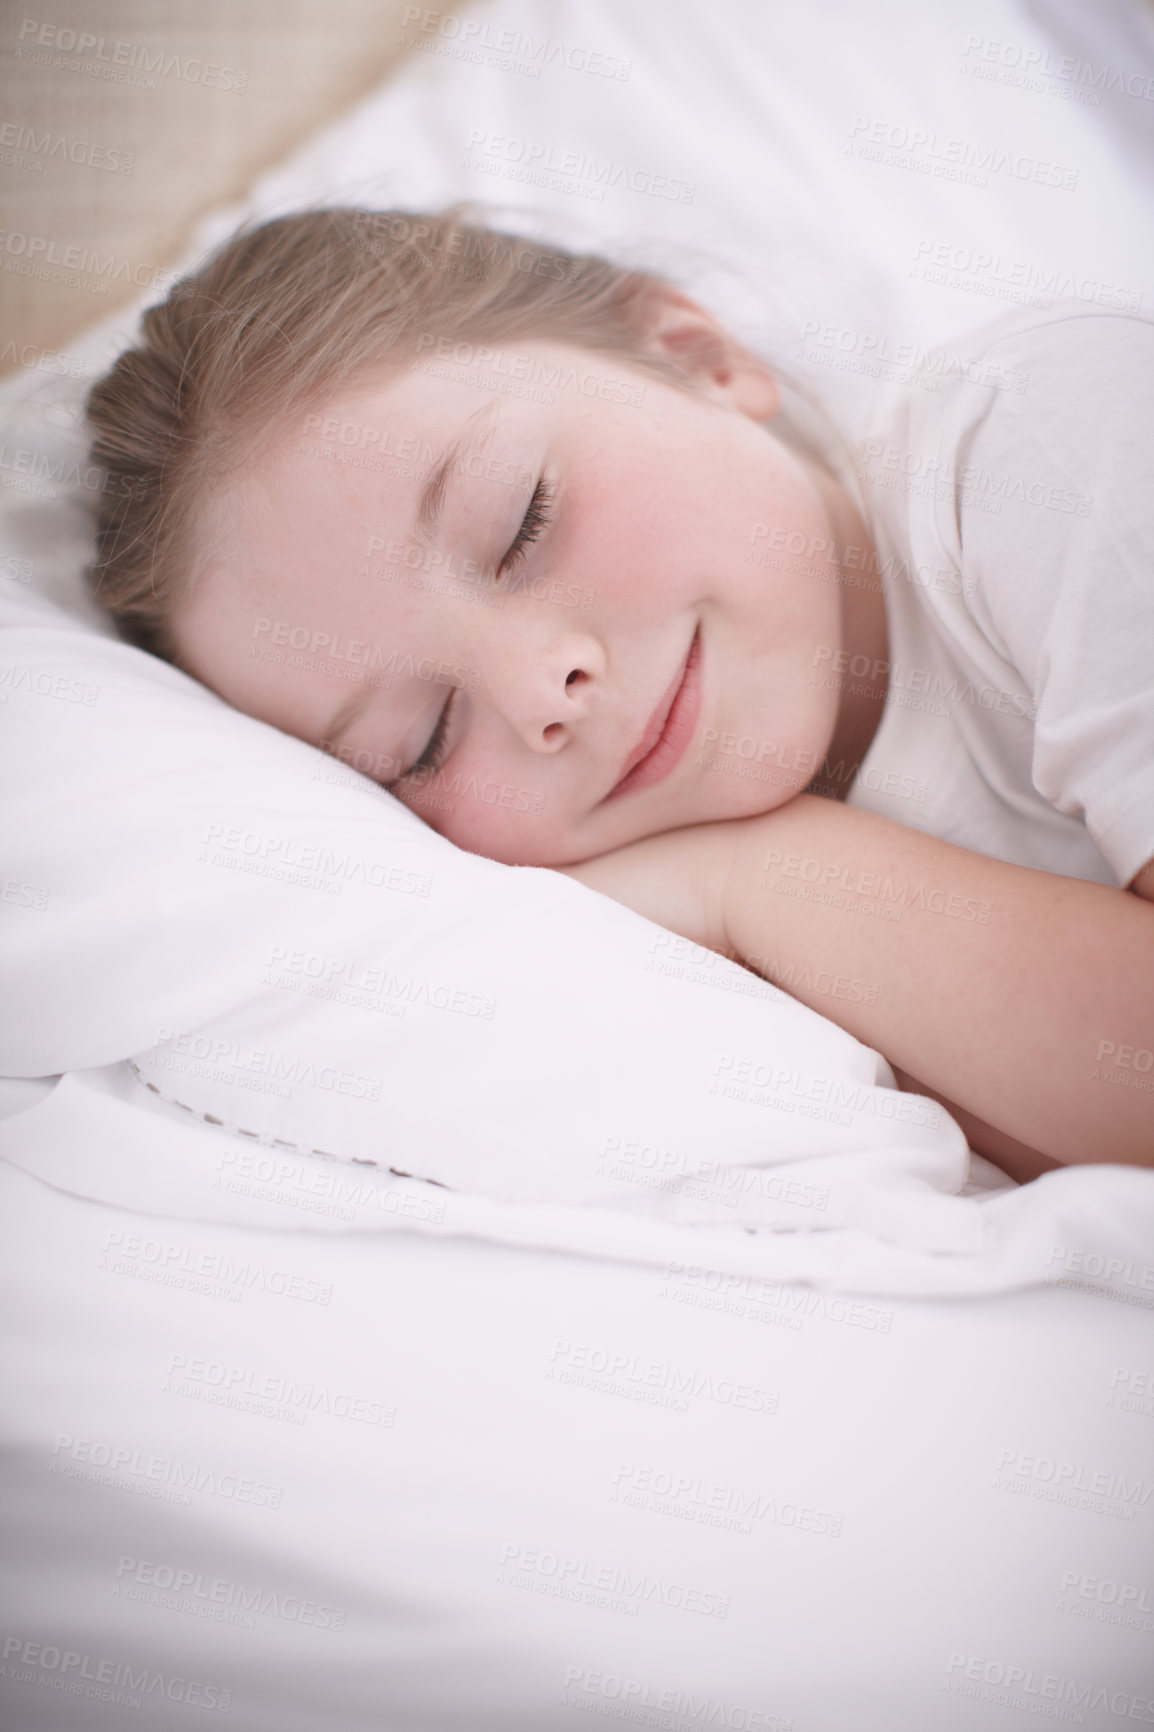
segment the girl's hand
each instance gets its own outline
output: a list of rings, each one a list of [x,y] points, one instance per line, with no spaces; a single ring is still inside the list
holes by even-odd
[[[724,918],[728,880],[736,854],[739,835],[749,820],[738,820],[702,824],[651,836],[616,850],[559,870],[695,943],[727,955],[733,955]]]

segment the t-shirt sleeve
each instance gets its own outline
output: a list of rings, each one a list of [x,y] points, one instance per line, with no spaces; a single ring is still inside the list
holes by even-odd
[[[1053,319],[993,343],[988,354],[1026,382],[1021,390],[997,392],[984,413],[959,435],[956,508],[967,605],[977,627],[1028,683],[1037,706],[1031,777],[1038,792],[1060,812],[1079,818],[1124,886],[1154,854],[1154,322],[1125,316],[1075,314]]]

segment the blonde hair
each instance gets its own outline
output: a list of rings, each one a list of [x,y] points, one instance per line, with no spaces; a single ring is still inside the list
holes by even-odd
[[[198,509],[210,487],[231,473],[296,410],[309,408],[367,374],[401,374],[434,336],[480,345],[538,338],[621,357],[683,389],[695,389],[683,366],[643,347],[667,279],[492,229],[467,219],[471,206],[459,203],[436,215],[337,208],[309,211],[240,230],[197,272],[176,284],[165,301],[144,313],[141,344],[125,352],[87,397],[93,460],[105,473],[97,524],[97,554],[88,576],[96,597],[136,644],[172,660],[171,613],[194,576]]]

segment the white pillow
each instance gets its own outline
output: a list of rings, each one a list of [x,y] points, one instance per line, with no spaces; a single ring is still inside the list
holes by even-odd
[[[688,1219],[835,1227],[877,1203],[879,1170],[922,1170],[941,1191],[955,1192],[966,1176],[965,1138],[933,1102],[896,1092],[887,1063],[837,1026],[736,965],[692,945],[556,871],[501,865],[459,849],[372,782],[311,747],[238,712],[173,667],[31,602],[0,633],[0,725],[10,737],[0,781],[11,825],[4,904],[10,977],[1,1047],[7,1075],[40,1076],[134,1059],[140,1074],[162,1098],[262,1142],[384,1164],[461,1189],[519,1201],[597,1202]],[[805,1158],[804,1183],[762,1173],[756,1185],[736,1186],[736,1168]]]

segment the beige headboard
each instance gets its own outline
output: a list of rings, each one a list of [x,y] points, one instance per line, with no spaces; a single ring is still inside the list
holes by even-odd
[[[133,297],[179,256],[195,220],[210,207],[243,194],[256,176],[370,89],[403,53],[404,0],[2,0],[0,24],[0,373],[45,363],[45,351],[65,355],[70,337]]]

